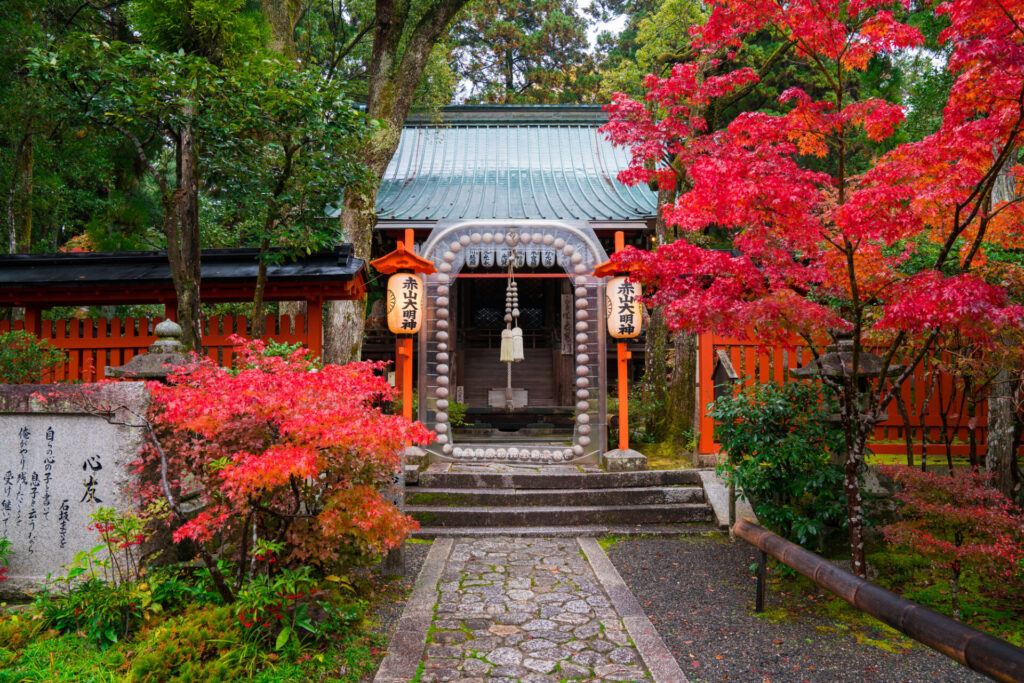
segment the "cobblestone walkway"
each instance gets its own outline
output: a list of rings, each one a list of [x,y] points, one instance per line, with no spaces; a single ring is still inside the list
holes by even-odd
[[[492,538],[456,541],[439,586],[440,595],[427,648],[422,681],[507,682],[555,683],[567,679],[623,681],[650,681],[620,618],[602,589],[575,539],[528,539]]]
[[[564,681],[649,681],[653,683],[686,683],[686,677],[598,543],[592,538],[533,538],[496,536],[479,538],[438,538],[433,544],[375,680],[379,683],[454,681],[461,683],[558,683]]]

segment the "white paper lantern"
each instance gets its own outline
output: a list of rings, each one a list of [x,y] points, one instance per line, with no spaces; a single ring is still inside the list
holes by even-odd
[[[396,273],[389,278],[387,289],[387,318],[389,330],[396,334],[415,334],[420,330],[422,323],[424,303],[424,287],[422,279],[417,274],[407,273]]]
[[[621,276],[612,278],[606,285],[606,303],[607,325],[609,333],[615,339],[635,338],[641,333],[642,325],[643,306],[640,300],[641,292],[640,285]]]

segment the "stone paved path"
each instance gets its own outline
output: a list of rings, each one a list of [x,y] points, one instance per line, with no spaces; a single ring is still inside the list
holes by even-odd
[[[437,580],[432,622],[426,639],[416,681],[456,681],[460,683],[555,683],[568,680],[593,681],[686,681],[673,675],[652,676],[644,661],[659,669],[657,645],[665,647],[638,607],[625,609],[634,616],[623,615],[616,608],[625,592],[627,603],[636,604],[593,539],[492,537],[453,539],[443,569],[430,581]],[[401,668],[391,667],[386,659],[375,681],[402,680]],[[394,640],[391,649],[396,660],[402,657]],[[622,616],[636,620],[629,631]],[[629,633],[633,632],[641,641],[639,651]],[[415,593],[412,602],[423,602]]]
[[[495,538],[457,541],[440,582],[440,597],[425,659],[423,681],[476,680],[545,683],[576,678],[621,681],[650,681],[620,619],[574,539],[527,539]]]

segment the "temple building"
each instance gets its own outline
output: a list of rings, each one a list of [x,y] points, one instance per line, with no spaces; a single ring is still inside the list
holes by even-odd
[[[608,119],[599,106],[512,106],[450,106],[437,117],[410,117],[378,194],[375,252],[385,254],[412,235],[415,254],[432,263],[437,272],[425,275],[424,317],[415,352],[418,418],[438,435],[428,450],[432,460],[474,461],[598,462],[607,448],[608,394],[615,381],[614,360],[606,329],[605,279],[593,273],[614,252],[615,234],[621,231],[625,244],[650,244],[657,207],[656,194],[645,186],[627,187],[616,179],[628,162],[628,150],[613,147],[598,130]],[[364,356],[394,359],[393,339],[371,313]],[[634,369],[642,367],[643,343],[634,339]]]

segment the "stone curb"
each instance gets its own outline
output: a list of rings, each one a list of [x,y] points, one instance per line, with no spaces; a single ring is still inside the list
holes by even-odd
[[[728,519],[729,493],[727,488],[714,470],[699,470],[698,472],[705,492],[705,496],[713,511],[717,524],[721,530],[729,530]],[[749,502],[742,497],[736,501],[736,519],[748,519],[755,523],[759,522]]]
[[[384,658],[374,678],[374,683],[407,683],[414,680],[425,651],[428,632],[434,617],[434,610],[438,597],[438,584],[454,543],[452,538],[439,538],[432,544],[413,589],[400,618],[395,632],[388,646],[388,653]]]
[[[597,541],[591,537],[580,537],[577,541],[595,574],[621,618],[628,633],[655,683],[688,683],[688,680],[649,619]]]

